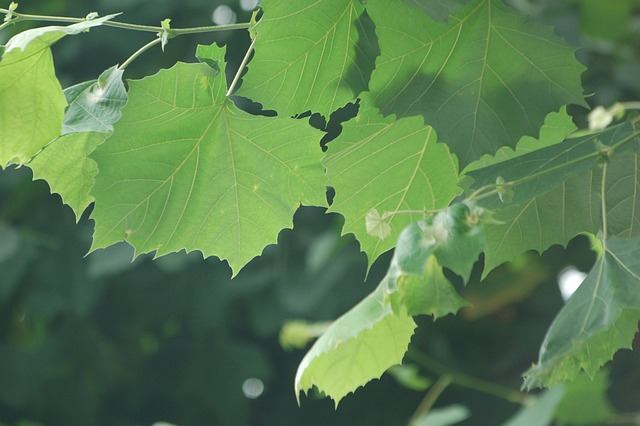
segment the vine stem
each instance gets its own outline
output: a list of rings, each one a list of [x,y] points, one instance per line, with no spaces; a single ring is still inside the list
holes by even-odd
[[[131,30],[157,33],[167,31],[169,38],[181,35],[241,29],[248,29],[251,23],[241,23],[224,25],[195,27],[191,28],[174,28],[166,29],[160,26],[152,26],[126,23],[108,20],[101,25],[112,27]],[[85,18],[25,14],[14,11],[10,12],[8,9],[0,8],[0,12],[6,15],[11,13],[13,18],[3,24],[0,29],[11,23],[17,23],[23,21],[41,21],[71,23],[77,23],[86,21]]]
[[[601,184],[601,196],[602,222],[603,250],[605,247],[607,238],[608,230],[607,218],[606,197],[606,183],[608,167],[608,161],[604,161]]]
[[[449,374],[444,374],[437,381],[430,389],[425,396],[414,413],[409,423],[409,426],[413,425],[417,421],[419,417],[428,413],[440,396],[452,382],[452,376]]]
[[[123,64],[118,67],[119,70],[124,70],[129,65],[143,53],[148,50],[152,47],[162,42],[162,38],[157,38],[146,44],[140,48],[129,57]]]
[[[419,365],[435,374],[443,376],[448,375],[452,384],[456,384],[460,386],[500,398],[507,401],[521,404],[525,404],[532,400],[531,396],[523,392],[518,391],[505,386],[490,382],[458,372],[451,372],[449,368],[417,349],[410,349],[407,356]]]
[[[497,184],[489,184],[480,188],[471,194],[467,199],[470,201],[477,201],[491,196],[498,193],[498,188],[503,187],[513,187],[526,182],[556,171],[561,170],[561,169],[602,155],[601,151],[595,151],[591,153],[559,165],[532,174],[516,180]],[[609,147],[611,155],[621,146],[636,139],[640,134],[640,132],[636,132],[631,135],[614,144]]]
[[[435,214],[439,212],[441,210],[397,210],[399,211],[385,212],[381,215],[383,220],[396,215],[403,214],[424,214],[422,215],[431,214]]]
[[[257,39],[257,34],[253,39],[239,67],[229,88],[225,96],[228,97],[232,94],[236,87],[239,81],[243,71],[247,64],[249,60],[250,56],[253,51],[255,43]]]

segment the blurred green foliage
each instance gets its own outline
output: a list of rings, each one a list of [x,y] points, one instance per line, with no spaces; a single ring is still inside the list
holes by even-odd
[[[27,169],[0,172],[0,422],[9,425],[149,425],[162,420],[181,425],[405,425],[426,393],[421,386],[414,391],[387,375],[346,398],[336,412],[329,399],[307,397],[298,409],[293,391],[294,372],[305,351],[281,349],[278,340],[281,327],[289,320],[332,321],[370,292],[383,275],[390,256],[382,256],[365,279],[366,261],[352,235],[341,236],[342,218],[315,208],[303,208],[296,214],[294,230],[281,232],[278,245],[267,247],[263,256],[252,261],[233,281],[226,263],[181,253],[154,260],[145,255],[132,262],[132,249],[122,244],[84,257],[89,247],[93,223],[85,217],[76,225],[72,212],[40,181],[33,182]],[[436,369],[420,364],[420,373],[428,385],[445,369],[518,389],[522,373],[535,359],[545,331],[562,303],[556,282],[557,273],[569,263],[587,271],[594,259],[587,238],[576,238],[566,250],[555,246],[541,257],[531,253],[493,273],[480,285],[481,265],[477,265],[464,295],[476,305],[454,318],[450,316],[435,322],[425,316],[412,345],[439,363]],[[584,74],[586,90],[593,105],[640,99],[640,1],[554,0],[510,0],[514,6],[556,26],[559,33],[581,48],[577,54],[590,69]],[[172,27],[209,25],[214,8],[226,3],[235,10],[239,22],[251,18],[235,1],[189,0],[178,2],[167,0],[33,0],[19,4],[24,13],[81,16],[93,11],[103,14],[123,11],[122,21],[153,25],[170,16]],[[67,85],[91,79],[116,62],[121,62],[153,36],[104,27],[78,37],[69,38],[53,47],[59,78]],[[232,73],[247,49],[248,35],[242,32],[201,35],[171,39],[164,54],[158,49],[146,53],[127,70],[127,78],[142,78],[179,60],[193,61],[196,43],[227,42]],[[436,403],[439,408],[462,403],[472,415],[464,425],[499,425],[519,409],[518,405],[452,384]],[[609,401],[615,411],[640,411],[640,355],[625,350],[617,355],[610,371]],[[265,385],[260,395],[242,393],[245,380],[255,378]]]

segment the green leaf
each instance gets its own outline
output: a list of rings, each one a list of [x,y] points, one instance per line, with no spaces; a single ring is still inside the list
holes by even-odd
[[[423,11],[432,19],[438,21],[447,21],[448,16],[450,15],[458,10],[462,5],[466,4],[470,0],[404,0],[406,3]]]
[[[113,67],[100,74],[99,79],[79,84],[65,90],[65,94],[69,103],[65,116],[61,136],[48,145],[27,164],[34,172],[34,179],[45,179],[53,192],[60,194],[64,203],[70,206],[78,219],[93,200],[90,192],[98,171],[97,165],[89,156],[97,146],[104,142],[113,130],[112,124],[119,120],[121,109],[127,101],[127,93],[122,78],[123,71]]]
[[[198,56],[219,63],[220,71],[205,64],[178,64],[151,77],[129,83],[129,100],[111,138],[91,155],[100,169],[92,193],[96,200],[92,217],[96,223],[92,251],[126,239],[140,253],[156,251],[157,256],[182,250],[199,250],[206,256],[216,255],[228,261],[235,273],[267,245],[275,242],[279,231],[292,225],[292,215],[301,203],[311,205],[325,205],[325,180],[319,143],[322,134],[302,121],[288,118],[252,116],[238,109],[225,95],[223,48],[199,46]]]
[[[554,413],[564,394],[564,387],[558,386],[545,392],[534,400],[534,402],[523,407],[513,417],[503,424],[503,426],[547,426],[551,425],[554,419]]]
[[[599,211],[600,200],[592,190],[592,182],[596,181],[593,171],[584,175],[571,178],[549,192],[519,205],[512,205],[494,212],[495,223],[486,223],[485,228],[485,237],[486,241],[484,274],[485,276],[500,264],[512,260],[525,251],[535,250],[541,253],[554,244],[566,245],[572,238],[581,233],[598,233],[601,221]]]
[[[607,220],[609,234],[632,238],[640,233],[640,155],[636,152],[616,153],[608,168],[606,184]],[[600,195],[601,190],[596,179],[594,183],[595,194]]]
[[[601,172],[597,165],[596,141],[610,147],[626,140],[632,141],[619,147],[610,162],[609,172],[610,176],[607,180],[607,200],[610,235],[627,234],[638,229],[636,224],[640,221],[633,206],[639,202],[636,196],[638,185],[636,162],[637,153],[628,151],[637,146],[637,133],[627,125],[620,125],[600,133],[555,143],[563,131],[561,126],[541,132],[540,144],[549,147],[535,151],[530,151],[536,142],[523,140],[523,147],[518,146],[515,152],[502,151],[499,157],[505,160],[467,173],[476,179],[475,186],[479,187],[492,182],[497,174],[510,180],[527,179],[530,175],[557,168],[546,174],[513,187],[514,195],[510,203],[504,203],[496,196],[480,202],[483,206],[496,209],[494,215],[496,223],[486,223],[485,275],[495,267],[527,250],[543,251],[555,244],[565,245],[578,233],[597,233],[601,226],[600,211],[600,192]],[[573,165],[562,167],[563,162],[577,160]],[[485,157],[478,164],[489,161]]]
[[[397,286],[399,301],[394,303],[400,303],[406,308],[408,313],[413,316],[422,314],[427,315],[431,315],[436,319],[443,317],[449,314],[454,314],[460,309],[470,304],[460,296],[449,281],[444,275],[442,267],[432,255],[426,262],[426,267],[424,272],[421,276],[411,275],[402,275],[396,278],[395,286]],[[392,298],[396,296],[391,295]]]
[[[81,133],[71,133],[61,137],[42,151],[28,164],[33,171],[33,178],[45,180],[53,193],[59,193],[63,202],[71,207],[78,221],[93,199],[90,193],[95,177],[98,173],[97,165],[89,156],[98,145],[102,144],[109,135],[107,133],[83,132]]]
[[[608,374],[601,370],[593,379],[584,374],[581,375],[573,381],[563,385],[565,390],[564,395],[556,410],[555,419],[561,423],[575,425],[584,425],[603,424],[614,415],[615,411],[607,399],[607,390],[609,386]]]
[[[398,239],[397,246],[388,271],[383,281],[387,289],[387,296],[395,313],[405,310],[411,315],[427,314],[438,318],[457,311],[468,304],[465,300],[461,298],[443,274],[442,266],[446,266],[462,276],[467,281],[473,265],[484,248],[483,227],[479,210],[472,206],[462,203],[456,204],[428,219],[412,224],[405,228]]]
[[[352,309],[336,320],[316,342],[299,365],[295,380],[295,391],[298,396],[301,390],[305,393],[315,385],[320,391],[324,392],[335,401],[336,406],[344,396],[375,378],[379,378],[385,370],[401,362],[416,326],[411,317],[405,313],[394,314],[389,305],[385,303],[385,287],[381,284],[377,289]]]
[[[327,117],[334,111],[352,100],[361,92],[365,90],[378,52],[373,26],[366,14],[361,0],[300,0],[293,2],[286,0],[269,0],[260,4],[265,14],[254,28],[257,32],[254,56],[249,66],[249,70],[237,94],[251,99],[262,104],[268,109],[276,109],[279,114],[291,116],[311,110]]]
[[[69,105],[66,111],[63,124],[62,135],[77,132],[106,132],[110,133],[114,130],[112,125],[120,119],[122,107],[127,103],[127,93],[122,79],[123,71],[114,66],[103,72],[98,79],[78,84],[64,90],[65,96]]]
[[[376,105],[384,115],[394,114],[400,117],[422,115],[427,123],[435,128],[441,140],[445,141],[458,156],[462,168],[485,154],[494,154],[501,146],[513,146],[524,135],[536,135],[547,114],[569,103],[584,105],[580,77],[584,67],[574,58],[574,50],[546,27],[510,10],[499,0],[477,0],[467,5],[458,13],[450,17],[449,24],[434,22],[401,0],[368,0],[366,9],[375,23],[381,51],[369,85]],[[413,28],[422,28],[416,33]]]
[[[548,114],[537,138],[530,136],[524,136],[519,140],[515,149],[508,146],[501,147],[494,155],[485,155],[465,168],[462,173],[467,173],[479,169],[529,153],[533,151],[553,145],[561,143],[572,133],[577,130],[572,118],[566,111],[566,107],[562,107],[559,112],[552,112]]]
[[[60,135],[66,102],[60,84],[56,77],[50,47],[55,42],[67,35],[77,34],[95,26],[100,25],[114,15],[72,25],[65,27],[53,26],[28,30],[20,33],[8,41],[0,65],[0,139],[0,169],[11,163],[19,165],[24,164],[43,147]]]
[[[524,386],[528,388],[547,386],[573,379],[583,370],[590,376],[594,376],[603,364],[609,360],[618,349],[631,347],[631,342],[638,329],[640,313],[640,237],[625,239],[613,237],[603,243],[604,253],[595,264],[589,275],[556,317],[547,334],[541,348],[538,363],[526,372]]]
[[[457,164],[445,145],[436,143],[438,139],[433,129],[424,125],[418,117],[396,120],[392,117],[383,118],[375,110],[362,105],[357,117],[343,124],[343,131],[337,139],[330,143],[324,162],[330,186],[334,187],[336,195],[330,211],[341,213],[345,218],[344,232],[354,234],[360,243],[361,249],[366,253],[370,265],[383,253],[392,248],[404,227],[423,218],[425,214],[395,214],[384,221],[391,227],[387,238],[381,239],[368,233],[366,217],[374,208],[382,213],[406,210],[431,210],[446,207],[460,191],[457,185]]]

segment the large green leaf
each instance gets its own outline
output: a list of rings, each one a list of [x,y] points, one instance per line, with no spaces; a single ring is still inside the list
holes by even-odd
[[[428,210],[446,207],[460,191],[457,185],[457,164],[445,145],[437,143],[435,131],[416,117],[396,120],[392,117],[383,118],[375,109],[367,108],[365,103],[356,118],[344,123],[341,135],[334,141],[330,143],[324,163],[326,167],[329,184],[335,188],[336,194],[331,210],[342,214],[345,218],[344,233],[354,233],[371,264],[384,252],[394,247],[396,240],[404,227],[423,218],[424,214],[401,214],[390,217],[386,222],[390,227],[390,235],[383,239],[367,233],[365,217],[374,209],[382,213],[403,210]]]
[[[547,114],[569,103],[584,104],[580,79],[584,67],[576,61],[573,50],[548,28],[510,10],[499,0],[475,0],[450,18],[448,24],[433,21],[402,0],[368,0],[366,9],[375,23],[381,51],[369,86],[376,104],[384,115],[395,114],[400,117],[422,115],[427,123],[435,128],[441,140],[447,143],[458,156],[463,167],[487,153],[492,154],[503,146],[513,146],[524,135],[536,135]]]
[[[88,205],[94,200],[89,194],[98,171],[97,165],[89,156],[109,135],[113,129],[112,125],[120,119],[120,111],[126,102],[127,95],[122,78],[122,71],[113,66],[100,75],[98,80],[82,83],[65,90],[65,94],[69,103],[64,119],[62,131],[63,135],[45,147],[28,165],[33,171],[35,179],[45,179],[53,192],[60,194],[64,203],[72,208],[78,220]]]
[[[78,34],[102,23],[115,15],[111,15],[106,17],[82,22],[65,27],[53,26],[24,31],[13,37],[7,44],[0,65],[0,141],[0,169],[11,163],[19,165],[24,164],[44,146],[60,135],[66,102],[61,87],[55,75],[50,46],[67,35]]]
[[[401,362],[416,326],[412,318],[405,311],[395,315],[385,300],[385,286],[383,282],[377,289],[352,309],[336,320],[322,336],[318,339],[299,365],[295,380],[295,389],[297,396],[301,391],[306,392],[315,385],[319,390],[324,392],[338,404],[343,397],[374,378],[379,378],[385,370]]]
[[[638,323],[640,316],[640,238],[624,239],[613,237],[603,243],[603,253],[583,283],[567,302],[552,324],[541,347],[538,363],[528,370],[525,376],[525,387],[530,388],[551,385],[573,379],[583,370],[590,376],[594,376],[603,364],[612,358],[613,354],[620,348],[630,348],[633,337],[638,330]]]
[[[635,160],[637,155],[632,149],[637,148],[638,133],[628,125],[617,126],[600,133],[555,143],[569,128],[561,125],[543,131],[538,142],[541,146],[552,145],[540,150],[532,151],[535,141],[524,139],[515,151],[500,150],[498,156],[502,161],[467,173],[475,179],[475,188],[495,182],[498,175],[508,181],[520,179],[547,171],[548,173],[513,187],[513,196],[509,203],[504,203],[496,196],[481,202],[483,206],[495,209],[496,223],[486,224],[485,274],[503,262],[511,260],[526,250],[544,251],[553,244],[565,245],[577,234],[586,232],[595,234],[600,228],[600,191],[601,173],[597,165],[599,145],[614,146],[623,141],[628,140],[610,160],[609,173],[611,177],[607,181],[608,212],[611,217],[609,228],[611,235],[625,234],[630,229],[638,229],[633,223],[640,221],[633,206],[638,203],[636,195],[638,186]],[[481,163],[486,164],[488,158],[484,158],[479,162],[472,164],[471,169]],[[571,161],[575,163],[565,167],[561,165]]]
[[[92,194],[96,201],[92,216],[96,223],[92,251],[126,239],[139,253],[155,251],[158,256],[181,250],[199,250],[206,256],[216,255],[228,261],[235,273],[267,245],[275,242],[279,231],[292,225],[292,215],[300,204],[325,205],[325,180],[319,143],[322,134],[303,121],[288,118],[252,116],[238,109],[225,95],[223,49],[199,46],[199,57],[213,65],[180,63],[151,77],[129,83],[129,100],[111,138],[97,149],[92,157],[98,163],[99,171]]]
[[[378,50],[372,24],[367,15],[363,15],[364,7],[361,0],[298,0],[294,2],[286,0],[266,0],[261,5],[264,15],[255,28],[257,34],[254,57],[249,66],[249,70],[237,94],[261,103],[268,109],[275,109],[281,114],[290,116],[310,110],[321,113],[327,117],[334,111],[355,98],[357,94],[366,89]]]
[[[466,4],[469,0],[403,0],[408,4],[413,6],[425,12],[431,18],[438,21],[446,21],[449,16],[450,15],[458,10],[462,5]]]

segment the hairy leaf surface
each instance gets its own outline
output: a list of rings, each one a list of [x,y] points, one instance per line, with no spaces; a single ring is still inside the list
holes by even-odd
[[[67,35],[78,34],[92,27],[99,25],[116,15],[111,15],[106,17],[74,24],[66,27],[54,26],[33,29],[21,32],[8,41],[0,65],[0,141],[0,169],[12,163],[18,165],[24,164],[44,146],[60,135],[66,102],[60,84],[56,78],[50,46]]]
[[[436,143],[437,137],[433,129],[424,125],[418,117],[396,120],[392,117],[382,117],[376,110],[363,106],[358,116],[344,124],[342,133],[335,141],[331,142],[324,162],[329,182],[336,190],[335,200],[330,210],[341,213],[345,218],[344,232],[355,234],[371,265],[383,253],[392,248],[404,227],[423,218],[423,213],[393,215],[386,220],[391,229],[389,236],[383,239],[369,234],[366,228],[366,215],[374,209],[382,213],[406,210],[428,210],[446,207],[460,191],[457,185],[457,164],[445,145]]]
[[[275,242],[279,230],[292,225],[292,215],[300,204],[325,205],[325,181],[319,144],[322,134],[302,121],[288,118],[252,116],[238,109],[226,96],[222,48],[200,46],[199,57],[214,65],[180,63],[149,78],[130,82],[129,100],[111,138],[97,149],[93,156],[100,170],[92,193],[97,201],[93,214],[96,225],[92,250],[126,240],[140,253],[155,251],[158,256],[181,250],[199,250],[206,256],[216,255],[228,261],[235,273],[267,245]]]
[[[268,109],[275,109],[281,114],[289,116],[311,110],[327,117],[334,111],[355,98],[358,94],[366,89],[378,50],[372,24],[367,15],[363,15],[364,7],[361,0],[298,0],[294,2],[286,0],[267,0],[261,6],[265,14],[255,28],[257,34],[254,57],[250,63],[249,70],[237,94],[261,103]]]
[[[524,135],[536,135],[547,114],[569,103],[584,104],[580,79],[584,67],[577,62],[572,48],[554,34],[550,28],[534,22],[506,8],[500,0],[475,0],[449,18],[449,24],[434,22],[425,14],[416,13],[416,9],[401,0],[368,0],[366,9],[375,23],[381,51],[369,86],[377,106],[384,115],[394,114],[400,117],[422,115],[427,123],[435,128],[441,140],[447,143],[458,156],[462,168],[485,154],[494,154],[501,146],[513,146]],[[416,33],[413,28],[422,28]]]
[[[297,396],[301,391],[306,392],[315,385],[319,390],[324,392],[338,404],[344,396],[375,378],[379,378],[385,370],[401,362],[416,326],[412,318],[406,312],[396,315],[385,301],[385,289],[383,282],[377,289],[352,309],[336,320],[316,342],[299,365],[295,380],[295,389]]]
[[[618,349],[630,347],[633,337],[638,330],[640,313],[640,238],[624,239],[613,237],[603,243],[604,252],[582,284],[559,313],[550,328],[541,347],[538,363],[528,370],[525,376],[525,387],[530,388],[551,385],[576,378],[583,369],[589,376],[594,376],[603,364],[609,360]]]

